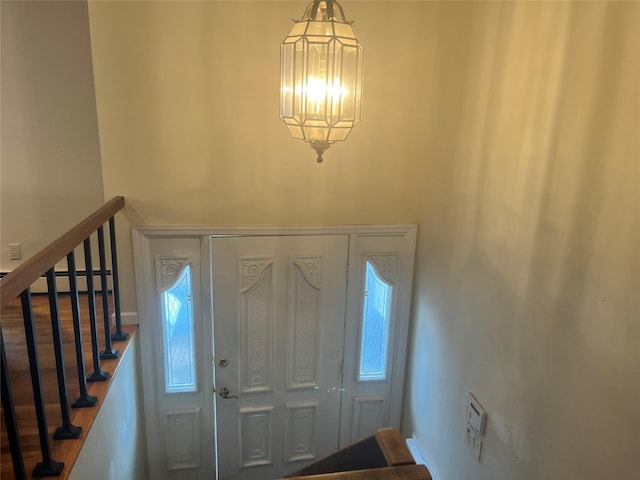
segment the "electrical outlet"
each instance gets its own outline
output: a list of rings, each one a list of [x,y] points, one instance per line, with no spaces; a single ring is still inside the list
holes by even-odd
[[[9,244],[10,252],[10,260],[21,260],[21,251],[20,244],[18,243],[11,243],[13,244]]]
[[[480,437],[476,433],[471,425],[467,422],[466,427],[465,436],[467,444],[475,457],[480,462],[480,458],[482,446],[482,441]]]

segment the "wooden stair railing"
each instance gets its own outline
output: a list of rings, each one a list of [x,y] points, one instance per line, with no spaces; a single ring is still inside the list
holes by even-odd
[[[309,480],[393,480],[397,479],[416,480],[431,480],[431,476],[427,468],[423,465],[416,465],[414,460],[398,430],[391,428],[377,430],[374,435],[365,438],[309,465],[284,478],[288,479]]]
[[[122,329],[120,306],[115,229],[115,214],[125,206],[124,197],[118,195],[70,230],[5,276],[0,281],[0,309],[4,309],[10,302],[19,297],[21,301],[25,334],[42,461],[37,464],[32,473],[32,477],[59,476],[65,465],[52,459],[45,410],[31,297],[31,286],[41,276],[46,276],[51,316],[51,322],[62,423],[52,436],[57,439],[79,438],[81,428],[71,424],[61,336],[55,265],[66,256],[68,271],[80,396],[71,404],[72,408],[93,407],[98,399],[88,394],[86,382],[103,381],[108,379],[110,373],[100,370],[100,360],[117,358],[118,352],[112,348],[112,341],[126,340],[128,336]],[[27,478],[13,400],[1,323],[0,325],[0,346],[2,406],[15,477],[19,480]],[[87,377],[85,372],[78,288],[74,251],[81,243],[84,249],[86,281],[93,362],[93,372]],[[97,232],[103,312],[105,349],[99,354],[93,273],[91,247],[91,236]],[[111,273],[116,332],[112,334],[109,314],[107,273]],[[106,248],[104,234],[104,226],[108,222],[111,270],[107,270]]]

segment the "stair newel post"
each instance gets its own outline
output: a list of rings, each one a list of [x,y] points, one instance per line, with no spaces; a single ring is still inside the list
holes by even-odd
[[[42,456],[42,461],[36,465],[32,473],[33,477],[54,476],[60,475],[65,463],[54,461],[51,457],[43,393],[40,377],[39,362],[37,348],[30,289],[26,289],[20,294],[21,300],[26,342],[29,362],[33,393],[35,410],[38,427],[39,437]]]
[[[56,439],[67,439],[78,438],[83,428],[71,424],[67,394],[67,389],[61,330],[57,288],[56,283],[55,269],[51,268],[46,274],[48,290],[48,294],[51,317],[51,322],[53,342],[55,357],[61,415],[63,425],[57,428],[53,436]]]
[[[93,281],[93,272],[90,236],[84,240],[84,252],[88,302],[90,321],[90,328],[92,348],[93,364],[93,373],[86,378],[88,382],[106,381],[109,377],[109,373],[100,370],[98,346],[97,319],[95,300],[95,291]]]
[[[0,327],[0,345],[1,379],[1,389],[0,394],[5,420],[6,430],[10,449],[14,472],[16,480],[27,480],[17,422],[16,417],[12,392],[10,384],[9,375],[4,345],[4,342],[1,325]]]
[[[114,302],[114,308],[116,328],[116,332],[110,337],[114,341],[125,341],[129,336],[127,333],[122,331],[121,311],[119,290],[118,267],[115,224],[115,218],[113,215],[109,220],[109,231],[111,260],[111,266],[113,289],[112,293]]]
[[[78,377],[80,396],[73,402],[72,407],[76,408],[91,407],[95,405],[97,401],[97,397],[89,395],[87,391],[85,366],[84,363],[84,351],[82,337],[82,329],[80,319],[80,312],[79,295],[77,281],[77,274],[74,251],[72,250],[67,256],[67,263],[69,275],[69,286],[73,324]]]
[[[105,246],[104,231],[103,226],[99,226],[97,231],[99,252],[100,272],[102,295],[101,294],[102,302],[105,337],[105,350],[100,353],[100,359],[117,359],[119,352],[112,348],[112,341],[110,329],[110,320],[108,294],[107,270],[106,265]]]

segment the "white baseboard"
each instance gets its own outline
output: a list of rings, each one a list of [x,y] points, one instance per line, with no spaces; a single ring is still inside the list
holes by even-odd
[[[138,316],[137,312],[121,312],[121,321],[123,325],[138,325]],[[116,315],[112,314],[112,324],[115,324],[115,316]]]
[[[31,293],[42,293],[47,294],[48,290],[47,281],[45,277],[39,277],[30,287]],[[64,293],[68,294],[70,290],[68,277],[56,277],[56,288],[59,293]],[[77,276],[77,286],[79,292],[87,292],[87,286],[86,277],[82,276]],[[98,292],[101,288],[100,276],[94,276],[94,289]],[[109,289],[111,288],[111,284],[109,284]]]
[[[440,476],[439,477],[434,469],[433,463],[428,461],[424,451],[423,450],[415,436],[410,438],[406,439],[406,443],[409,450],[413,457],[416,464],[425,465],[431,474],[433,480],[442,480]]]

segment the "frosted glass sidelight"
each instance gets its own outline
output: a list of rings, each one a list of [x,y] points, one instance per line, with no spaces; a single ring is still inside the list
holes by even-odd
[[[161,294],[161,304],[164,346],[165,389],[167,393],[189,392],[196,391],[194,331],[194,325],[192,303],[191,274],[191,266],[187,265],[173,286]]]
[[[392,296],[392,286],[385,281],[378,273],[372,262],[367,260],[365,270],[365,287],[362,320],[362,332],[360,354],[359,381],[382,380],[386,378],[389,331]]]

